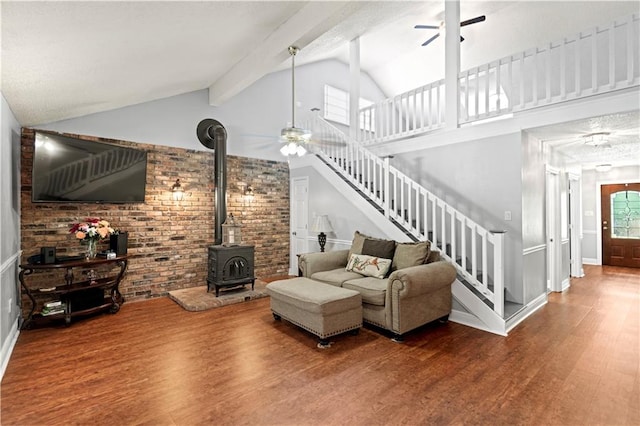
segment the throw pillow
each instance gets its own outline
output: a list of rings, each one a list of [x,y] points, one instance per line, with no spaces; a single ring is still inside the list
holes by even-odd
[[[368,238],[366,235],[362,234],[358,231],[355,231],[353,239],[352,244],[349,251],[349,258],[350,258],[352,254],[362,254],[362,250],[365,239]]]
[[[378,278],[384,278],[388,271],[391,265],[391,260],[382,258],[359,254],[352,254],[347,265],[346,270],[358,273],[362,275]]]
[[[422,241],[424,242],[410,243],[398,243],[393,257],[392,270],[403,269],[409,267],[424,264],[430,253],[430,241]]]
[[[396,246],[395,241],[391,240],[383,240],[366,238],[363,243],[362,254],[387,259],[393,259]]]

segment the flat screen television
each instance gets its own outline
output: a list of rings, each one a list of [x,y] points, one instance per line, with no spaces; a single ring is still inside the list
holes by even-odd
[[[32,202],[133,203],[144,202],[145,196],[147,153],[142,150],[106,143],[85,140],[36,130],[32,172]]]

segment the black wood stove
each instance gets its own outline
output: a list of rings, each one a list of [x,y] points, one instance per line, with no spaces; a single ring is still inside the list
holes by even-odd
[[[250,283],[253,291],[255,282],[254,269],[254,246],[246,245],[222,245],[222,224],[226,216],[226,130],[221,123],[213,119],[204,119],[198,125],[196,131],[199,141],[206,147],[215,150],[214,157],[215,176],[214,174],[215,200],[216,207],[215,214],[215,245],[208,247],[208,262],[207,285],[208,292],[214,290],[217,298],[221,288],[239,287]]]
[[[208,248],[208,265],[207,286],[208,292],[215,290],[216,297],[218,297],[220,288],[226,288],[243,286],[251,282],[251,288],[253,291],[255,282],[254,271],[254,246],[245,245],[233,246],[214,245]]]

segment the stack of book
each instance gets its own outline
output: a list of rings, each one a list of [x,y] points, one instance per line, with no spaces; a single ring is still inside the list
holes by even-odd
[[[44,316],[46,316],[63,313],[65,312],[65,307],[62,301],[52,301],[44,304],[41,314]]]

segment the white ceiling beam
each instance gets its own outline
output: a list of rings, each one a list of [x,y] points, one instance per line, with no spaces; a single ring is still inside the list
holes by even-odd
[[[292,45],[303,48],[363,6],[364,2],[321,2],[311,1],[275,30],[262,42],[209,87],[209,105],[218,106],[279,66],[290,57],[287,48]]]

